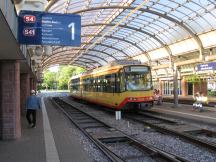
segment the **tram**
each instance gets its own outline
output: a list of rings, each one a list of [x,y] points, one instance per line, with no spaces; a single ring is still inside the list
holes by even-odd
[[[84,100],[108,107],[117,110],[125,110],[132,109],[137,110],[150,108],[153,104],[153,91],[151,71],[149,66],[141,64],[140,62],[133,60],[120,60],[103,67],[98,68],[88,72],[75,76],[70,79],[69,84],[70,93],[72,97]]]

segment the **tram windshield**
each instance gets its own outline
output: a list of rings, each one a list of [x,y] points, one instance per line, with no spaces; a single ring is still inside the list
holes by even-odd
[[[150,71],[149,67],[141,66],[131,66],[129,67],[125,67],[125,76],[126,86],[126,90],[131,91],[144,90],[148,90],[152,89],[152,80]]]

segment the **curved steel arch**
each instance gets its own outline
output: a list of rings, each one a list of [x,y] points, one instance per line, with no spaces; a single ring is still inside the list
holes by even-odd
[[[70,60],[58,59],[53,59],[55,60],[50,60],[50,61],[44,64],[41,65],[44,66],[50,65],[56,62],[60,63],[61,62],[66,63]]]
[[[98,58],[102,60],[107,63],[108,63],[108,61],[101,57],[95,55],[89,54],[88,53],[83,55],[80,57],[86,56],[90,56]],[[78,60],[80,58],[79,56]]]
[[[52,56],[48,58],[45,60],[43,60],[45,61],[41,63],[45,63],[51,59],[57,58],[62,56],[60,55],[57,56],[53,55]],[[88,54],[84,54],[87,55],[98,58],[102,60],[107,63],[108,61],[103,58],[96,55],[92,55],[87,53]],[[68,54],[61,54],[64,56],[71,55],[71,53],[66,53]],[[59,53],[58,52],[58,54],[59,54]]]
[[[55,60],[47,64],[42,65],[42,69],[46,69],[44,68],[51,66],[52,64],[56,64],[63,63],[67,64],[67,61],[62,61],[64,60],[59,61]]]
[[[115,47],[111,46],[101,43],[97,43],[98,45],[105,46],[105,47],[113,49],[124,54],[125,56],[130,57],[130,56],[123,51]],[[84,42],[80,44],[92,44],[90,42],[86,43],[88,42]],[[107,56],[113,57],[116,61],[117,59],[115,59],[115,57],[111,56],[113,55],[109,55]],[[60,48],[61,48],[63,47],[58,47],[56,48],[54,49],[56,50]],[[89,50],[91,50],[90,48]],[[101,52],[103,52],[102,50]]]
[[[95,68],[98,67],[93,64],[82,60],[75,60],[75,62],[77,62],[84,63],[84,65],[88,64]],[[85,67],[89,67],[91,66],[87,66]],[[78,63],[78,64],[79,64],[80,63]]]
[[[56,59],[60,58],[60,56],[62,60],[63,59],[67,58],[65,57],[61,57],[63,55],[59,54],[61,55],[53,55],[43,60],[42,59],[42,64],[45,64],[49,62],[50,61],[52,61],[52,59],[55,59],[58,58]],[[71,55],[71,53],[69,54],[64,54],[64,56]]]
[[[138,44],[132,42],[125,39],[119,38],[120,37],[111,36],[107,36],[107,35],[103,37],[107,38],[114,39],[122,41],[132,45],[139,49],[140,51],[144,52],[144,55],[145,53],[149,61],[151,60],[149,56],[146,51],[143,51],[143,49],[137,45]],[[91,34],[86,34],[88,35],[83,35],[83,37],[90,37],[88,36],[98,37],[103,36],[99,34],[95,35]]]
[[[58,52],[52,55],[42,62],[43,63],[45,63],[51,59],[58,57],[70,55],[73,54],[71,52],[67,54],[63,54],[62,52],[68,51],[69,50],[65,50]],[[95,51],[100,52],[113,58],[116,60],[116,58],[111,55],[108,54],[98,50],[89,50],[91,51]],[[92,56],[94,55],[91,56],[96,57],[100,59],[104,59],[96,55]],[[84,49],[79,49],[82,50],[86,50]],[[61,52],[62,54],[60,54]],[[76,54],[75,52],[74,54]],[[60,55],[57,55],[58,54]]]
[[[88,66],[84,63],[85,64],[81,64],[81,62],[79,63],[74,63],[73,65],[81,67],[86,69],[87,68],[89,67],[90,69],[90,66]],[[41,68],[43,69],[43,70],[48,68],[50,68],[48,67],[52,65],[47,65]],[[55,63],[60,64],[62,63],[61,61],[57,62],[59,61],[55,62]],[[67,62],[64,63],[66,65],[69,63]],[[95,67],[94,65],[93,67]]]
[[[204,48],[202,43],[199,37],[188,27],[181,21],[179,21],[171,17],[166,14],[163,14],[159,12],[155,11],[149,9],[149,7],[145,8],[142,8],[138,9],[138,11],[150,13],[158,16],[163,17],[163,18],[175,23],[181,27],[191,35],[196,42],[199,48],[200,54],[201,55],[203,56],[203,52]],[[84,9],[83,9],[80,10],[72,13],[77,14],[84,12],[97,10],[104,9],[128,9],[132,10],[136,8],[135,7],[121,6],[99,6],[101,7],[96,7]]]
[[[115,60],[117,60],[115,57],[110,54],[109,54],[106,52],[94,49],[89,49],[89,51],[93,51],[101,53],[113,58]],[[60,54],[58,53],[69,51],[67,50],[64,50],[60,51],[52,55],[51,56],[51,57],[56,54]],[[85,48],[81,49],[77,48],[79,50],[87,50]],[[76,49],[75,47],[74,49]]]
[[[99,43],[95,43],[97,44],[101,46],[102,46],[113,49],[124,54],[125,56],[130,57],[130,56],[123,51],[115,47],[107,45],[108,44]],[[84,44],[92,44],[89,42],[90,43],[85,42],[81,43]],[[91,50],[90,48],[89,50]],[[111,54],[111,56],[112,56],[112,55]]]
[[[101,63],[90,58],[83,57],[83,55],[81,56],[75,60],[79,60],[79,58],[84,59],[90,60],[91,61],[95,63],[97,63],[101,65],[103,65]],[[108,63],[105,59],[104,61],[107,63]],[[94,56],[94,55],[93,54],[93,56]]]
[[[106,53],[106,52],[94,49],[89,49],[89,51],[93,51],[101,53],[113,58],[115,60],[117,60],[115,57],[110,54]],[[88,53],[84,54],[86,53],[83,54],[86,55]],[[85,48],[84,50],[86,50]],[[95,56],[96,56],[96,55],[95,54]],[[107,61],[106,60],[106,62],[107,62]]]
[[[137,28],[125,25],[119,25],[119,27],[126,28],[140,32],[145,34],[151,37],[161,44],[166,50],[168,54],[168,55],[172,56],[172,54],[171,50],[167,44],[166,44],[161,40],[154,35],[141,29],[137,29]],[[82,27],[95,26],[105,25],[106,26],[115,26],[116,24],[101,23],[98,23],[94,24],[90,24],[82,25]]]
[[[43,70],[45,66],[46,67],[51,65],[54,64],[62,64],[60,63],[69,64],[67,63],[71,60],[63,61],[65,60],[54,59],[56,60],[53,60],[43,65],[42,66]],[[81,62],[85,63],[85,65],[84,63],[85,67],[89,67],[90,66],[86,66],[86,64],[87,63],[81,60],[78,61],[80,62]],[[93,64],[88,62],[88,64],[89,64],[93,67],[98,67]],[[79,60],[75,60],[77,61]]]

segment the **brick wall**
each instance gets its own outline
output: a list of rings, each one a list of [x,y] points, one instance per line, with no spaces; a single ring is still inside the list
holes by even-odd
[[[0,138],[4,140],[5,139],[16,139],[20,137],[21,136],[21,132],[20,111],[20,66],[18,61],[1,61],[0,64],[0,116]]]
[[[21,74],[20,77],[20,91],[21,89],[20,94],[20,102],[21,108],[20,106],[21,112],[22,113],[20,114],[25,115],[25,103],[27,98],[30,94],[30,74],[28,73],[24,73],[26,74]]]
[[[196,92],[200,92],[200,91],[205,95],[203,96],[207,96],[207,81],[206,80],[202,80],[201,83],[195,83],[194,86],[194,95]]]

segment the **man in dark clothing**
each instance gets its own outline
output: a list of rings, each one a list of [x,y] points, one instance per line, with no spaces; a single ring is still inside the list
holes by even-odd
[[[35,91],[33,90],[31,90],[31,95],[27,98],[26,105],[27,112],[26,117],[29,124],[31,128],[35,128],[36,126],[36,111],[41,108],[41,102],[40,98],[35,95]]]

